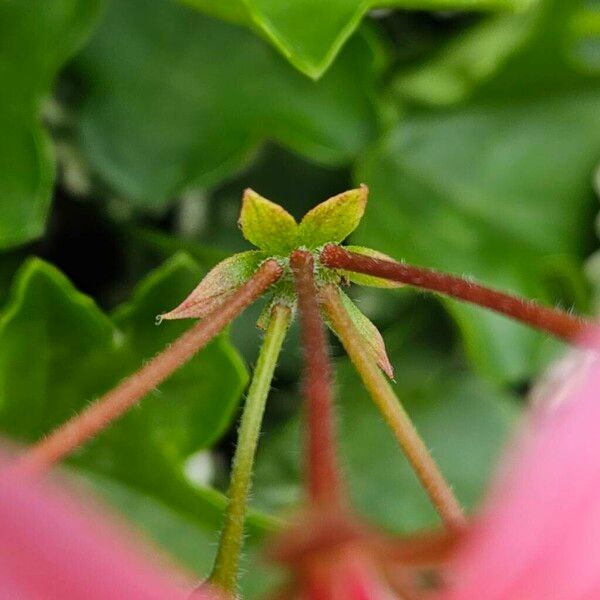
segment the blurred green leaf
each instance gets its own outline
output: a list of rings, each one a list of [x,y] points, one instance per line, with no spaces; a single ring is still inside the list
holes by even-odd
[[[470,33],[453,41],[434,61],[397,76],[395,87],[406,98],[430,105],[452,104],[471,96],[468,106],[451,110],[425,112],[412,109],[404,122],[380,146],[378,151],[365,158],[355,177],[370,184],[373,199],[358,238],[395,256],[426,266],[472,275],[491,285],[552,304],[557,302],[556,280],[564,280],[567,304],[574,301],[583,285],[581,262],[587,250],[585,233],[592,205],[591,182],[593,167],[600,156],[600,80],[572,60],[573,20],[582,18],[583,0],[543,0],[536,12],[480,24]],[[446,304],[456,319],[473,362],[493,378],[517,381],[528,378],[553,350],[550,340],[502,317],[450,301]]]
[[[524,14],[496,16],[485,20],[450,41],[438,55],[428,60],[425,64],[417,65],[412,64],[406,71],[400,73],[394,80],[393,89],[401,98],[409,101],[438,106],[453,104],[466,99],[477,85],[495,75],[504,63],[526,43],[533,33],[540,12],[531,11]]]
[[[405,67],[394,79],[393,89],[402,99],[433,106],[450,105],[466,99],[474,94],[478,97],[510,102],[516,98],[563,93],[566,88],[594,86],[594,76],[600,75],[600,69],[593,59],[594,48],[600,48],[600,9],[595,9],[585,0],[541,0],[534,10],[523,13],[493,17],[475,24],[471,29],[460,33],[435,55],[422,64]]]
[[[386,342],[397,377],[396,391],[459,498],[467,507],[472,507],[480,498],[517,411],[513,398],[481,380],[439,351],[422,347],[415,336],[422,334],[421,327],[413,321],[412,328],[405,324],[385,333]],[[368,396],[348,360],[339,360],[336,381],[342,463],[349,481],[354,502],[363,515],[373,522],[395,531],[411,531],[437,524],[438,518],[392,434]],[[257,506],[271,510],[292,509],[302,496],[299,481],[302,469],[298,459],[301,455],[298,419],[294,419],[283,429],[264,442],[258,457],[254,498]]]
[[[584,90],[598,86],[600,70],[587,62],[586,57],[578,52],[586,42],[591,46],[600,42],[600,28],[595,27],[600,10],[593,10],[593,0],[542,0],[534,19],[532,32],[525,43],[503,63],[497,73],[477,91],[477,97],[509,102],[514,98],[546,97],[552,94],[561,95],[571,90]]]
[[[0,130],[3,134],[0,149],[0,204],[3,208],[0,223],[0,249],[29,241],[42,234],[49,208],[54,178],[53,155],[48,139],[39,121],[40,104],[48,93],[58,70],[87,35],[101,7],[101,0],[17,0],[0,3],[0,86]]]
[[[377,151],[367,156],[358,170],[357,180],[370,182],[371,203],[356,237],[358,241],[410,262],[459,274],[473,275],[486,284],[551,303],[557,301],[549,282],[552,277],[566,273],[581,282],[580,264],[585,252],[585,230],[592,204],[591,173],[600,153],[600,89],[543,99],[525,100],[508,105],[482,104],[446,113],[416,114],[410,117],[383,142]],[[549,339],[503,317],[449,300],[447,304],[461,329],[470,358],[485,373],[497,379],[519,380],[532,374],[546,350],[552,349]]]
[[[369,10],[379,7],[395,7],[403,9],[440,10],[487,10],[491,9],[512,10],[523,10],[533,4],[536,0],[331,0],[327,3],[313,0],[293,0],[283,3],[278,0],[241,0],[248,10],[255,24],[283,55],[300,71],[313,78],[317,79],[330,67],[341,48],[356,29]]]
[[[248,25],[251,23],[251,18],[242,0],[179,0],[181,3],[201,11],[206,14],[232,23]]]
[[[372,38],[357,37],[325,79],[316,85],[291,69],[267,44],[241,28],[208,18],[174,2],[132,0],[128,2],[110,1],[107,16],[76,64],[87,86],[79,123],[80,138],[89,161],[118,192],[148,207],[162,207],[186,186],[215,184],[245,163],[261,141],[270,137],[317,161],[332,164],[348,161],[378,133],[378,116],[371,100],[381,58],[379,45]]]
[[[87,297],[75,290],[66,278],[48,264],[36,259],[26,263],[17,277],[12,298],[0,319],[0,427],[4,432],[20,441],[29,442],[35,440],[72,416],[89,401],[106,391],[165,346],[189,326],[189,322],[154,326],[154,316],[179,300],[199,281],[201,272],[187,255],[178,254],[138,285],[130,302],[120,308],[109,318]],[[247,381],[246,369],[223,334],[208,346],[143,401],[74,455],[73,462],[84,470],[127,486],[158,501],[213,532],[220,526],[223,497],[211,488],[193,486],[184,474],[184,462],[191,453],[215,443],[230,425]],[[265,518],[253,518],[254,531],[267,525]]]

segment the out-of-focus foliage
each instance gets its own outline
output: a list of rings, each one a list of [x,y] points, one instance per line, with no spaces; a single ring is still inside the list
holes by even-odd
[[[154,316],[175,306],[195,287],[202,273],[232,252],[250,249],[236,226],[244,187],[282,204],[297,220],[320,201],[364,182],[371,188],[364,219],[350,240],[419,264],[472,276],[497,287],[583,311],[592,305],[583,264],[596,247],[593,224],[598,202],[592,186],[600,152],[600,5],[592,0],[336,0],[331,2],[252,0],[14,0],[0,3],[0,364],[0,425],[4,432],[25,443],[40,436],[137,367],[183,330],[188,322],[154,324]],[[408,289],[349,289],[348,294],[381,331],[392,356],[398,391],[463,502],[476,504],[519,403],[518,395],[561,346],[503,318],[453,302],[426,301]],[[248,376],[226,333],[138,407],[73,458],[69,465],[176,557],[205,574],[212,559],[235,432],[235,415]],[[337,386],[343,456],[359,511],[388,528],[404,531],[434,522],[432,510],[344,358],[340,360]],[[256,505],[279,517],[297,503],[301,441],[298,436],[300,354],[295,323],[284,351],[267,412],[254,497]],[[231,340],[252,366],[260,336],[254,326],[262,307],[259,303],[231,326]],[[250,546],[244,592],[250,597],[273,578],[273,569],[260,562],[260,548]],[[192,485],[187,473],[213,468],[212,487]],[[254,534],[272,524],[274,519],[256,511],[250,520]],[[208,451],[191,464],[187,458],[199,448]],[[591,260],[586,271],[594,277],[598,260]]]
[[[589,204],[581,201],[590,196],[589,175],[600,152],[600,94],[579,94],[572,96],[537,100],[507,107],[502,105],[478,105],[448,114],[416,115],[407,120],[374,152],[365,159],[356,178],[370,182],[373,197],[358,240],[404,260],[453,272],[469,274],[493,286],[551,303],[555,300],[554,276],[581,284],[582,233],[589,218]],[[447,304],[459,323],[472,358],[487,374],[517,379],[530,375],[541,357],[544,337],[507,319],[451,301]]]
[[[556,279],[565,280],[567,301],[572,302],[582,284],[581,261],[586,251],[584,232],[589,223],[591,200],[591,174],[600,154],[600,83],[569,62],[567,42],[573,42],[568,25],[577,13],[578,2],[547,2],[540,14],[529,20],[529,38],[482,88],[473,91],[473,98],[466,106],[448,111],[412,111],[376,149],[364,158],[355,177],[371,184],[373,201],[365,217],[359,241],[378,246],[387,253],[428,266],[471,275],[489,284],[552,303],[556,298]],[[519,380],[531,375],[544,357],[547,342],[539,335],[504,318],[450,301],[447,306],[456,318],[473,361],[492,377]],[[437,70],[459,59],[454,44],[421,71],[419,99],[432,104],[455,101],[477,82],[467,74],[480,58],[475,51],[460,55],[461,69],[445,69],[444,90],[435,83]],[[415,75],[410,73],[406,89],[400,76],[396,88],[415,97]],[[434,82],[425,96],[426,81]]]
[[[115,384],[169,342],[185,328],[185,324],[157,327],[152,324],[155,316],[197,282],[201,273],[195,263],[183,253],[175,257],[140,283],[129,302],[121,306],[109,317],[98,308],[90,298],[75,290],[68,280],[47,263],[35,260],[26,263],[17,276],[11,297],[0,322],[0,429],[22,443],[37,440]],[[73,458],[75,465],[84,471],[110,479],[138,493],[142,492],[187,518],[215,529],[219,523],[222,500],[214,490],[194,487],[183,474],[183,464],[188,456],[215,443],[229,426],[247,380],[247,373],[238,354],[222,335],[114,425],[91,442]]]
[[[0,249],[31,240],[42,233],[51,200],[54,175],[52,147],[40,122],[40,104],[47,94],[57,71],[86,36],[98,12],[101,0],[35,0],[30,2],[18,1],[0,3],[0,129],[2,140],[0,148]]]
[[[537,0],[332,0],[325,2],[310,0],[293,0],[283,3],[278,0],[228,0],[216,6],[208,0],[182,0],[188,4],[234,22],[251,24],[267,39],[299,70],[311,77],[318,78],[327,70],[344,44],[357,28],[368,11],[377,7],[440,10],[523,10],[531,6]]]
[[[323,80],[316,84],[295,71],[262,41],[243,29],[206,17],[192,10],[164,0],[130,0],[126,2],[110,1],[105,18],[75,66],[87,84],[79,121],[79,136],[87,159],[117,191],[143,205],[160,207],[187,186],[213,185],[248,162],[261,140],[272,138],[302,154],[327,164],[347,161],[377,136],[378,120],[373,100],[374,80],[381,65],[381,50],[373,36],[358,36]]]

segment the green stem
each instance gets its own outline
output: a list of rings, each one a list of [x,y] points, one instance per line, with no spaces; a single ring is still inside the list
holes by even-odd
[[[348,314],[342,302],[337,288],[330,284],[322,287],[321,296],[324,307],[346,351],[370,395],[390,427],[448,530],[452,532],[461,531],[466,523],[462,509],[451,488],[444,478],[432,456],[387,380],[373,359]]]
[[[228,493],[228,504],[214,567],[209,582],[235,596],[244,529],[244,520],[248,495],[250,490],[253,466],[265,406],[276,364],[291,317],[290,308],[276,304],[272,311],[241,419]]]

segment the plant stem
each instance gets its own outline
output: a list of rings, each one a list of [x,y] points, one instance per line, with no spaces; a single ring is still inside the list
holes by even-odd
[[[290,257],[290,265],[293,271],[302,326],[302,342],[304,358],[304,390],[306,399],[307,427],[307,479],[309,496],[313,506],[326,507],[335,509],[341,505],[342,492],[336,450],[335,421],[333,407],[331,367],[328,352],[326,335],[318,304],[318,294],[314,279],[314,263],[312,254],[297,249]]]
[[[291,317],[291,309],[282,305],[274,305],[242,414],[228,493],[228,503],[214,567],[210,579],[211,583],[232,595],[236,592],[239,563],[243,540],[244,520],[248,496],[251,486],[253,466],[265,406],[276,364]]]
[[[108,426],[185,363],[198,351],[205,346],[229,323],[281,276],[282,269],[275,260],[269,260],[263,264],[255,274],[230,297],[226,304],[220,307],[183,334],[163,351],[139,370],[103,396],[85,408],[82,412],[59,427],[47,437],[31,447],[19,458],[14,468],[37,472],[48,468]]]
[[[387,380],[374,361],[344,307],[340,298],[338,289],[330,284],[323,287],[321,291],[321,298],[326,311],[340,338],[352,362],[360,375],[365,386],[390,427],[447,528],[453,532],[464,528],[465,518],[461,507],[426,446]]]
[[[558,309],[543,306],[533,301],[494,290],[460,277],[390,260],[369,257],[350,252],[336,245],[327,245],[321,253],[322,263],[329,267],[362,273],[398,282],[425,289],[484,307],[571,342],[581,338],[584,331],[594,327],[593,323]]]

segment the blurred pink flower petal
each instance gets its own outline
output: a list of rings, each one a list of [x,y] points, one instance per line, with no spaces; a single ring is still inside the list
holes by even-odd
[[[190,588],[176,586],[153,565],[138,555],[137,548],[130,542],[125,543],[123,531],[107,526],[104,517],[100,520],[96,511],[92,518],[64,493],[51,485],[5,472],[0,483],[0,597],[15,600],[172,600],[188,598]]]
[[[453,590],[443,596],[444,600],[594,600],[600,599],[600,357],[594,351],[580,354],[575,367],[561,385],[545,386],[546,401],[535,406],[528,429],[524,432],[480,522],[475,526],[458,553],[452,570]]]

